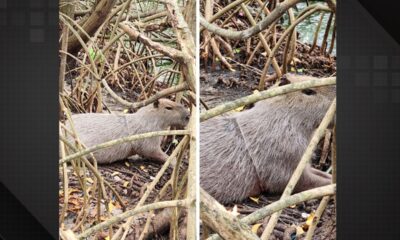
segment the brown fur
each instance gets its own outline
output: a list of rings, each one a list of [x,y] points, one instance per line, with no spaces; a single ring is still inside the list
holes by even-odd
[[[88,147],[90,147],[101,143],[126,136],[156,131],[168,130],[171,126],[184,128],[187,125],[190,115],[189,111],[182,105],[167,99],[161,99],[152,104],[139,109],[137,113],[121,115],[97,113],[81,114],[72,115],[74,126],[81,141]],[[137,154],[143,157],[162,162],[169,156],[163,152],[160,146],[163,137],[153,137],[131,142],[124,143],[94,152],[94,155],[98,163],[111,163],[128,157],[132,155]]]
[[[274,97],[257,102],[253,108],[245,111],[211,119],[202,123],[200,127],[200,183],[203,188],[221,203],[240,201],[265,191],[281,194],[286,186],[305,150],[314,131],[324,116],[336,94],[336,86],[325,86],[291,93]],[[297,192],[329,184],[332,180],[330,175],[314,168],[309,163],[294,190]],[[304,81],[312,77],[288,75],[288,80],[292,82]]]

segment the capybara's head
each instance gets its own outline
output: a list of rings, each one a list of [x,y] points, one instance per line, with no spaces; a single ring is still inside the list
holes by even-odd
[[[183,105],[170,100],[165,98],[163,98],[155,101],[153,104],[141,109],[141,110],[146,111],[152,111],[159,120],[163,121],[166,125],[180,128],[184,128],[188,124],[190,116],[190,112]]]

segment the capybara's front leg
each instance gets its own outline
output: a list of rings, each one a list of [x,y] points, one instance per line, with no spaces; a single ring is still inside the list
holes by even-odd
[[[294,190],[294,192],[300,192],[319,187],[331,184],[331,178],[326,178],[325,176],[317,175],[310,165],[309,167],[306,167]]]
[[[332,179],[332,175],[329,174],[325,172],[315,168],[311,167],[310,170],[315,174],[330,180]]]
[[[148,154],[147,153],[145,157],[149,158],[153,160],[163,164],[164,162],[165,164],[165,162],[169,156],[164,152],[163,152],[161,148],[157,149],[157,151],[152,152]]]

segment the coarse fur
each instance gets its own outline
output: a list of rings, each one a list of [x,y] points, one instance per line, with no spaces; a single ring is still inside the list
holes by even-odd
[[[173,126],[182,128],[186,126],[189,120],[190,114],[188,110],[182,105],[167,99],[160,99],[153,104],[148,105],[140,109],[136,113],[119,115],[115,114],[96,113],[78,114],[72,116],[74,126],[79,138],[87,148],[105,142],[127,136],[150,132],[166,130]],[[120,144],[107,148],[95,151],[94,155],[98,163],[102,164],[114,162],[118,160],[124,159],[132,155],[137,154],[143,157],[162,162],[169,156],[161,150],[161,146],[162,136],[158,136]]]
[[[245,111],[213,118],[200,124],[200,185],[212,196],[222,203],[239,202],[251,196],[256,196],[262,192],[279,193],[283,191],[309,143],[313,132],[320,123],[336,95],[336,86],[324,86],[290,93],[263,100],[256,103],[253,108]],[[314,168],[309,163],[295,188],[295,192],[301,191],[329,184],[332,176]],[[309,80],[313,77],[291,75],[287,75],[287,79],[291,82]]]

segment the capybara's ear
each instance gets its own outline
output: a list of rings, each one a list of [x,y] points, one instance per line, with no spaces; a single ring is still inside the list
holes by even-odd
[[[154,108],[158,108],[159,106],[159,100],[157,99],[153,104]]]
[[[291,83],[286,74],[282,76],[280,80],[279,86],[283,86]]]

